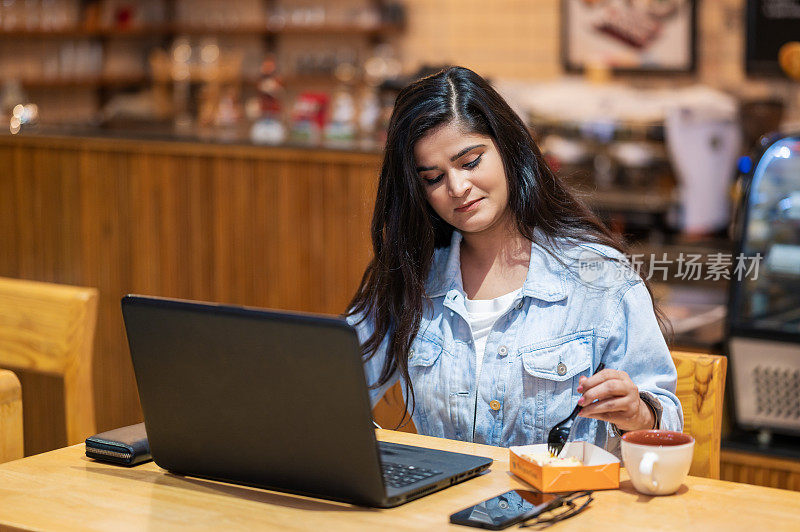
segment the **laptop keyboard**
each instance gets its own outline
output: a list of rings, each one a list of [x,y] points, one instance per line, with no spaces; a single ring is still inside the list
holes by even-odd
[[[414,466],[395,463],[382,462],[383,475],[387,485],[396,488],[401,488],[412,484],[441,473],[443,472]]]

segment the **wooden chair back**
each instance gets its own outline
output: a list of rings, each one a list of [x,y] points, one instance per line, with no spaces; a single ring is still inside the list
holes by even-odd
[[[676,394],[681,403],[684,417],[684,432],[692,435],[695,440],[694,455],[689,475],[718,479],[720,474],[720,453],[723,406],[727,361],[725,356],[697,353],[673,351],[672,356],[678,373]]]
[[[21,386],[15,374],[7,370],[0,370],[0,463],[18,459],[23,457],[23,430],[22,407]]]
[[[67,445],[78,443],[96,432],[92,379],[92,355],[97,313],[97,289],[4,278],[0,278],[0,366],[12,370],[23,370],[63,378],[63,403]],[[24,420],[27,440],[28,426],[38,421],[29,417],[30,408],[26,406]],[[28,403],[36,399],[27,395],[23,386],[23,402]]]

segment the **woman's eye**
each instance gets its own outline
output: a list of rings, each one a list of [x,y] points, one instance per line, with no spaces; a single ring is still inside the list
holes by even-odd
[[[431,185],[434,184],[438,183],[443,178],[444,174],[440,174],[434,178],[423,178],[423,179],[426,183]]]
[[[475,168],[479,163],[482,157],[482,154],[480,155],[470,162],[464,164],[464,167],[470,169]]]

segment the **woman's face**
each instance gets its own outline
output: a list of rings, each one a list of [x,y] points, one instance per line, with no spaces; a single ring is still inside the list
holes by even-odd
[[[466,235],[485,233],[502,225],[508,212],[508,185],[502,161],[496,145],[491,137],[463,131],[452,123],[430,131],[414,145],[414,155],[417,172],[423,184],[429,204],[442,219]]]

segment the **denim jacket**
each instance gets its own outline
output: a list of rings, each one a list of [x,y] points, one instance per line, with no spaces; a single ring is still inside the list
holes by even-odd
[[[480,375],[476,376],[475,348],[465,306],[460,264],[461,234],[455,231],[450,246],[436,250],[425,288],[433,305],[425,311],[407,360],[416,400],[412,419],[420,434],[501,446],[521,445],[546,442],[549,429],[572,412],[581,394],[576,391],[580,375],[590,376],[601,361],[609,368],[626,371],[653,409],[660,429],[682,430],[682,411],[675,393],[677,372],[654,314],[651,299],[643,281],[630,267],[623,255],[611,247],[589,244],[556,247],[557,260],[534,241],[528,273],[520,294],[506,313],[497,320],[488,337]],[[586,440],[619,455],[619,432],[612,424],[580,416],[569,439]],[[368,384],[375,384],[384,360],[386,338],[376,354],[364,364]],[[370,319],[349,318],[363,343],[372,331]],[[397,374],[386,384],[369,392],[374,405],[398,379]],[[407,406],[411,404],[405,386],[403,391]]]

